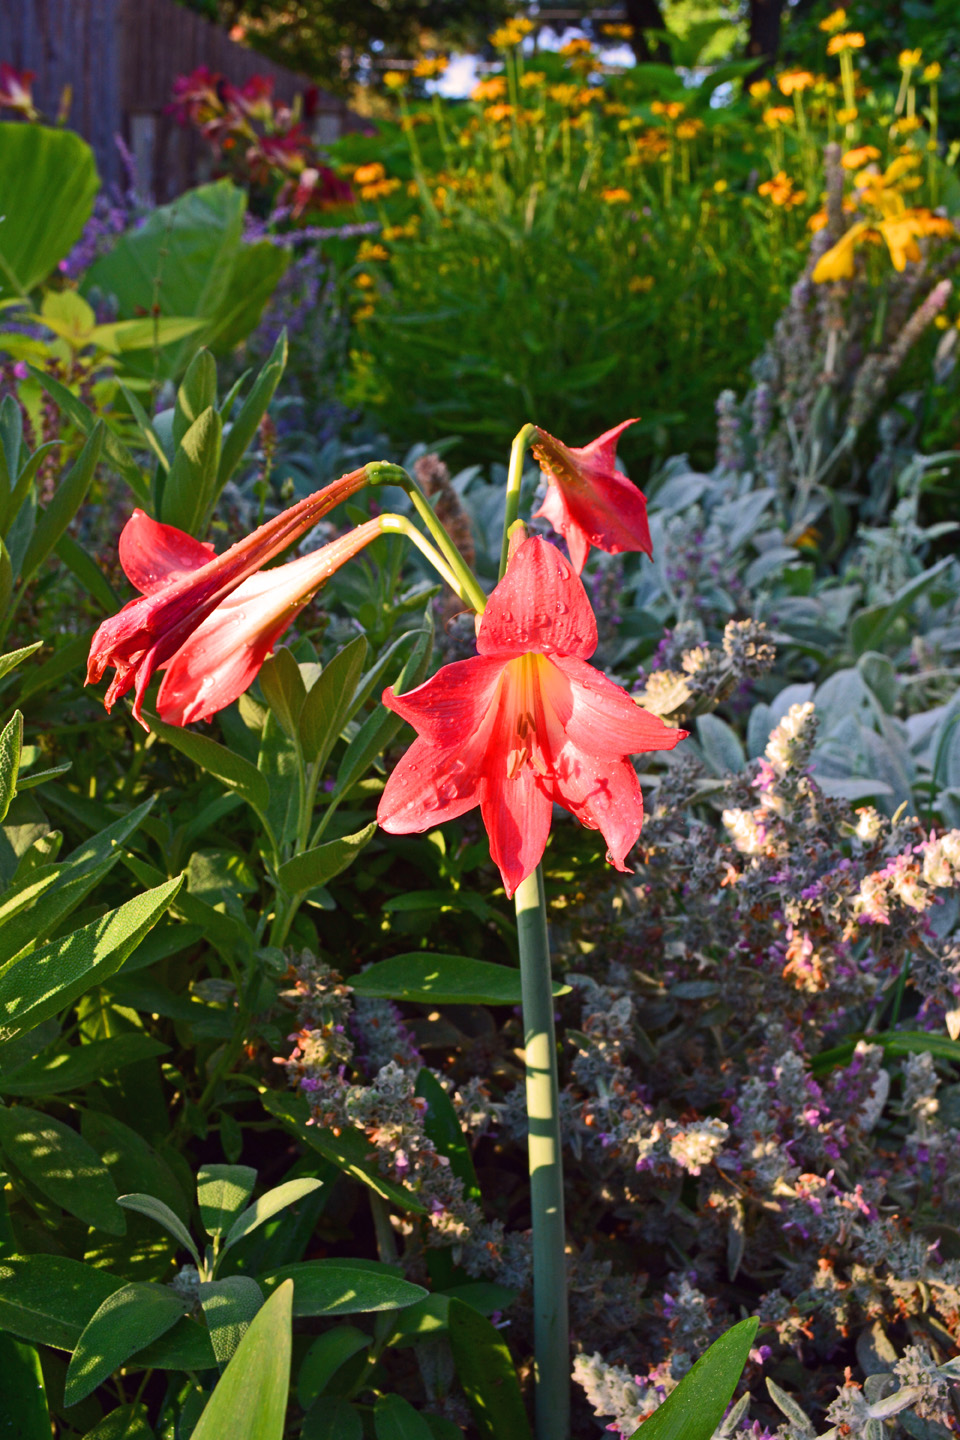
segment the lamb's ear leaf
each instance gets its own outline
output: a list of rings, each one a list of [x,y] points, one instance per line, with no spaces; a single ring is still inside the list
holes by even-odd
[[[723,1335],[710,1347],[658,1409],[653,1412],[629,1440],[639,1440],[642,1431],[643,1440],[711,1440],[731,1399],[755,1339],[759,1321],[752,1317],[739,1323]]]

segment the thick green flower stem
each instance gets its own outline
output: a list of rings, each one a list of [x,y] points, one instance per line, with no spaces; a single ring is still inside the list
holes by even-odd
[[[519,431],[512,444],[508,470],[508,482],[505,495],[503,535],[499,575],[502,580],[506,570],[509,546],[509,530],[518,517],[524,458],[527,447],[537,432],[537,426],[529,423]]]
[[[405,469],[387,462],[376,462],[366,468],[372,483],[398,486],[408,494],[415,509],[431,535],[450,569],[457,576],[457,583],[451,586],[478,614],[482,614],[487,602],[487,597],[434,510],[427,497]]]
[[[536,1432],[537,1440],[569,1440],[570,1368],[565,1251],[564,1200],[556,1043],[554,1025],[551,969],[542,874],[539,868],[517,888],[515,899],[520,954],[525,1055],[532,1224]]]

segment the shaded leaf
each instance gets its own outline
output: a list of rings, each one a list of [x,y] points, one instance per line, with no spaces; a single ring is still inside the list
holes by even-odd
[[[0,1147],[11,1165],[48,1198],[87,1224],[114,1234],[125,1233],[125,1220],[117,1204],[117,1191],[110,1174],[98,1155],[77,1132],[58,1120],[22,1105],[13,1105],[0,1110]]]
[[[408,1282],[392,1267],[371,1262],[331,1260],[315,1260],[289,1265],[262,1279],[263,1286],[271,1291],[289,1279],[294,1284],[293,1311],[294,1316],[350,1314],[401,1308],[419,1301],[428,1293],[421,1287]]]
[[[522,1003],[520,969],[452,955],[415,952],[392,957],[370,966],[353,980],[353,987],[357,995],[430,1003],[465,1003],[514,1006]],[[552,993],[557,996],[569,993],[569,987],[555,983]]]
[[[264,1302],[264,1296],[258,1284],[250,1276],[234,1275],[221,1280],[205,1282],[200,1285],[200,1298],[210,1335],[210,1339],[219,1366],[223,1369],[228,1363],[253,1319]]]
[[[291,1309],[294,1288],[288,1283],[280,1286],[255,1316],[205,1408],[191,1440],[258,1440],[282,1440],[286,1414],[291,1352]]]
[[[448,1314],[449,1337],[458,1375],[482,1440],[531,1440],[531,1432],[515,1370],[506,1344],[491,1322],[470,1307],[457,1300],[450,1300]]]
[[[145,1283],[130,1283],[111,1294],[97,1310],[80,1336],[67,1372],[64,1396],[66,1406],[78,1403],[130,1357],[170,1329],[186,1311],[189,1304],[169,1287]]]

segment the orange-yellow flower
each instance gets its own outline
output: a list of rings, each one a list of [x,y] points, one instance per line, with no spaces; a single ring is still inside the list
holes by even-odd
[[[862,48],[865,44],[865,36],[859,32],[848,32],[833,35],[827,44],[827,54],[831,56],[838,54],[844,51]]]
[[[623,204],[630,203],[632,197],[629,191],[621,187],[614,187],[605,189],[601,193],[601,197],[606,204]]]
[[[573,39],[562,46],[559,52],[562,57],[567,58],[572,58],[576,56],[590,54],[592,51],[592,46],[590,41],[582,37],[578,37]]]
[[[774,205],[782,208],[791,209],[805,201],[808,193],[804,190],[795,190],[792,179],[781,169],[771,180],[761,183],[758,187],[758,193],[762,196],[768,197]]]
[[[847,17],[846,10],[842,8],[837,8],[827,17],[819,23],[819,28],[826,33],[832,35],[839,31],[843,30],[847,22]]]
[[[790,107],[780,106],[771,106],[764,111],[762,117],[764,124],[773,129],[779,126],[792,123],[795,119],[794,111]]]
[[[383,179],[386,173],[383,165],[379,162],[372,162],[357,167],[353,172],[353,182],[360,186],[373,184]]]
[[[870,162],[880,158],[880,152],[874,145],[864,144],[848,151],[842,156],[841,165],[848,170],[859,170]]]
[[[472,91],[470,97],[474,102],[495,101],[500,99],[507,94],[506,79],[502,76],[493,76],[479,82]]]
[[[926,66],[921,77],[924,83],[932,84],[939,80],[942,74],[942,68],[939,62],[934,61]]]
[[[920,65],[922,58],[922,50],[918,48],[912,50],[906,49],[900,52],[898,59],[898,63],[901,69],[906,70],[912,70]]]
[[[750,84],[749,89],[749,93],[752,98],[759,101],[765,99],[771,92],[772,87],[770,81],[766,79],[761,79]]]
[[[408,75],[403,72],[393,70],[389,70],[384,74],[383,81],[385,87],[391,90],[399,91],[407,87],[409,79]]]
[[[414,68],[414,75],[419,78],[431,78],[444,74],[449,65],[449,59],[443,55],[435,57],[423,57],[416,64]]]
[[[652,113],[665,116],[669,120],[675,120],[683,113],[686,108],[684,102],[674,101],[667,102],[655,101],[651,105],[651,109]]]
[[[815,84],[815,79],[812,73],[802,70],[785,73],[778,77],[778,85],[781,92],[787,96],[810,88]]]
[[[684,140],[689,140],[693,139],[703,130],[704,126],[701,120],[694,118],[688,118],[680,121],[677,126],[676,132],[679,139]]]

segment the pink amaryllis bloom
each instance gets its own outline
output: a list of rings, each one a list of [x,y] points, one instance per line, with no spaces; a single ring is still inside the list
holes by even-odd
[[[616,466],[616,448],[622,432],[637,420],[628,419],[583,447],[569,447],[538,427],[532,448],[548,482],[547,495],[537,515],[545,518],[565,539],[576,573],[582,572],[591,545],[607,552],[641,551],[652,557],[652,547],[645,496]]]
[[[98,683],[109,666],[116,671],[103,700],[108,711],[118,699],[135,686],[134,716],[143,724],[141,712],[145,692],[155,671],[167,665],[206,618],[248,579],[308,531],[334,507],[360,490],[368,480],[364,468],[345,476],[278,515],[217,557],[212,549],[171,526],[160,525],[140,510],[135,511],[122,532],[119,549],[121,565],[130,581],[142,594],[100,625],[92,638],[86,683]]]
[[[529,538],[517,547],[505,576],[493,593],[478,628],[477,657],[447,665],[423,685],[400,697],[387,688],[382,701],[416,728],[418,736],[388,779],[377,813],[381,827],[394,834],[423,831],[480,806],[492,853],[509,897],[539,863],[547,843],[554,801],[605,837],[609,861],[621,870],[642,829],[643,803],[636,772],[627,757],[632,753],[671,749],[686,735],[639,707],[626,692],[586,662],[597,646],[596,621],[581,580],[557,549],[541,538]]]
[[[40,117],[33,103],[32,84],[36,74],[30,70],[19,71],[7,63],[0,63],[0,109],[12,109],[23,115],[27,119],[33,121]]]

